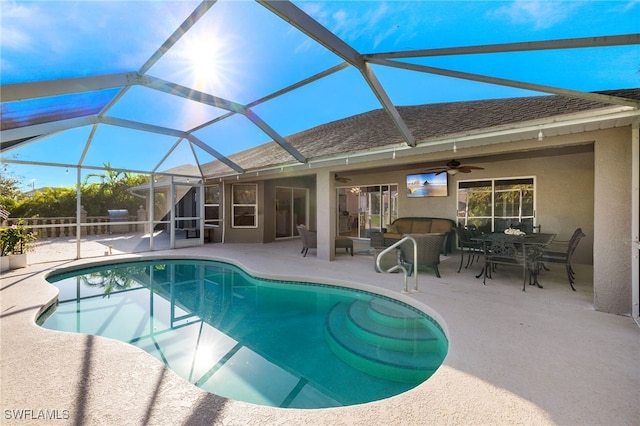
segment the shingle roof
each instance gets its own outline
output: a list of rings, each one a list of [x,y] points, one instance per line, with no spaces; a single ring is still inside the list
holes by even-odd
[[[466,132],[538,120],[555,116],[578,113],[611,107],[608,103],[555,95],[446,103],[442,103],[397,107],[398,112],[418,142],[433,138]],[[297,133],[285,138],[288,142],[308,159],[321,156],[327,156],[395,145],[402,143],[403,139],[384,110],[378,109],[329,123]],[[246,170],[292,163],[296,161],[275,142],[269,142],[228,157]],[[602,94],[626,98],[640,101],[640,88],[596,92]],[[222,173],[228,170],[222,163],[216,161],[203,166],[206,175]]]

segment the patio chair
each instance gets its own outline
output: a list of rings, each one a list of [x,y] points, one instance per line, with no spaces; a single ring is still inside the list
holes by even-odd
[[[483,271],[483,284],[486,284],[486,278],[491,276],[497,265],[508,265],[522,267],[523,291],[526,291],[526,285],[527,273],[529,273],[529,280],[531,285],[532,277],[536,276],[535,283],[541,287],[537,281],[537,266],[543,250],[539,246],[526,244],[515,239],[511,235],[496,233],[483,241],[485,265]]]
[[[437,234],[404,234],[403,236],[409,236],[415,239],[417,247],[417,265],[413,265],[414,259],[414,244],[410,241],[404,242],[400,247],[400,256],[402,263],[409,266],[408,271],[410,276],[414,269],[421,270],[426,267],[434,270],[436,277],[441,278],[438,267],[440,260],[440,254],[443,243],[446,237],[444,233]]]
[[[301,252],[303,255],[303,257],[306,257],[307,253],[310,248],[314,248],[317,249],[317,232],[308,230],[306,226],[301,224],[296,226],[298,233],[301,237],[302,242],[303,246]],[[335,245],[336,253],[338,248],[344,248],[348,254],[349,252],[353,257],[353,240],[348,237],[338,236],[335,241]]]
[[[351,254],[352,257],[353,255],[353,241],[351,238],[344,236],[337,236],[335,240],[335,247],[336,253],[339,248],[343,248],[347,251],[346,252]]]
[[[467,262],[464,268],[467,268],[472,265],[474,260],[482,254],[483,249],[483,245],[481,241],[475,241],[471,240],[472,234],[470,230],[461,225],[457,225],[453,230],[457,234],[459,247],[461,251],[459,267],[457,271],[459,273],[462,267],[465,254],[466,251],[467,255]]]
[[[572,267],[571,260],[577,246],[581,239],[586,236],[581,229],[577,227],[569,241],[552,241],[544,250],[540,259],[541,265],[545,270],[549,270],[543,263],[556,263],[565,264],[568,280],[573,291],[577,291],[574,286],[575,278],[575,272]]]
[[[297,231],[301,237],[302,243],[302,248],[301,252],[303,255],[303,257],[306,257],[308,250],[311,248],[317,249],[317,232],[308,230],[308,229],[305,225],[301,224],[296,226]]]

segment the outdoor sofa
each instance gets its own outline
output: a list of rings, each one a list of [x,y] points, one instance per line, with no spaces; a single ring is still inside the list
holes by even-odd
[[[370,235],[371,247],[388,247],[401,239],[405,234],[437,234],[444,233],[446,236],[442,248],[442,253],[447,254],[452,252],[453,244],[453,230],[455,226],[455,221],[445,218],[423,217],[405,217],[394,220],[391,224],[379,231],[372,231]]]

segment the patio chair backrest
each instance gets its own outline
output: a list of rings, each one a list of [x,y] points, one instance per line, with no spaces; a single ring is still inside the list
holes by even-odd
[[[447,235],[443,233],[436,234],[407,234],[404,236],[410,236],[416,240],[418,265],[420,266],[425,265],[436,265],[440,263],[440,253],[442,245]],[[413,254],[413,242],[407,241],[400,246],[401,250],[401,255],[404,261],[409,262],[413,262],[414,259]]]
[[[582,231],[581,228],[577,228],[570,240],[568,247],[567,254],[567,258],[569,262],[571,258],[576,249],[578,244],[582,238],[586,236]]]
[[[301,237],[303,245],[303,248],[317,248],[317,238],[316,234],[309,231],[305,225],[301,224],[296,226],[298,232]]]
[[[464,244],[470,241],[467,233],[465,228],[461,225],[458,225],[453,229],[456,234],[458,238],[459,243]]]
[[[513,262],[520,263],[523,259],[522,253],[517,248],[513,238],[505,234],[499,234],[497,233],[492,235],[489,243],[485,246],[486,250],[485,254],[488,258],[496,260],[499,259],[507,259]]]

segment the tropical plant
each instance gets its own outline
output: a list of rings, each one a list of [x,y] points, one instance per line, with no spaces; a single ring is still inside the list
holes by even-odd
[[[114,170],[107,162],[101,174],[88,175],[80,186],[82,204],[87,212],[88,216],[106,216],[109,209],[126,209],[132,212],[137,211],[141,202],[140,198],[129,192],[130,189],[148,182],[150,177],[144,175],[127,173]],[[46,187],[25,193],[20,193],[14,180],[6,179],[0,181],[0,203],[11,213],[11,217],[34,218],[76,217],[76,212],[78,192],[77,187]],[[88,182],[89,177],[97,177],[103,178],[101,182]]]
[[[104,288],[103,297],[109,298],[112,293],[117,293],[128,289],[140,285],[135,277],[142,274],[144,277],[145,271],[144,267],[132,267],[115,267],[112,269],[91,273],[80,277],[84,285],[91,287],[100,288]]]
[[[36,239],[36,234],[25,226],[24,221],[20,220],[17,223],[9,227],[0,229],[0,252],[3,257],[10,254],[19,254],[26,253],[33,248],[32,242]]]

